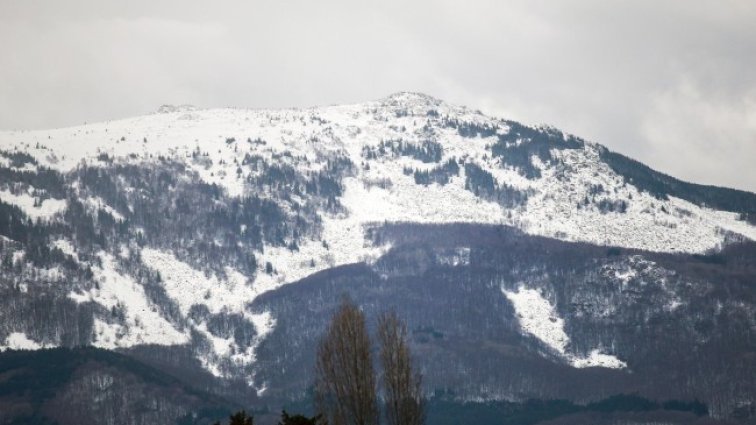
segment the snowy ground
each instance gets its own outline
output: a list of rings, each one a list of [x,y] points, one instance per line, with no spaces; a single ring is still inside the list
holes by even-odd
[[[211,343],[211,352],[198,356],[204,367],[217,377],[227,377],[221,366],[224,360],[229,360],[238,366],[254,363],[256,346],[270,333],[275,325],[275,318],[268,312],[250,312],[245,306],[250,303],[260,294],[274,288],[270,283],[260,280],[254,282],[237,271],[230,268],[225,269],[226,277],[220,278],[214,275],[208,277],[204,273],[177,259],[174,255],[152,249],[142,249],[141,256],[147,266],[160,273],[167,295],[178,304],[182,314],[188,320],[191,327],[205,336]],[[249,346],[240,346],[231,338],[222,338],[212,334],[204,322],[198,323],[188,317],[192,306],[197,304],[206,306],[210,313],[235,313],[241,315],[255,326],[257,335],[254,342]]]
[[[40,200],[27,193],[18,194],[14,194],[6,190],[0,191],[0,201],[19,207],[27,216],[34,220],[40,219],[43,220],[48,220],[57,214],[63,212],[67,205],[66,200],[48,199]]]
[[[587,357],[578,356],[567,351],[570,339],[564,330],[564,320],[560,318],[554,306],[537,290],[519,286],[516,292],[502,288],[502,292],[515,308],[517,318],[523,332],[535,337],[574,367],[579,368],[594,367],[617,368],[624,368],[628,365],[612,355],[602,353],[599,349],[593,349]]]
[[[103,267],[94,267],[93,271],[100,288],[94,288],[84,294],[73,292],[68,296],[76,302],[93,302],[99,304],[108,309],[117,308],[125,313],[125,324],[116,322],[110,323],[100,319],[95,319],[95,332],[93,346],[110,349],[145,344],[168,345],[178,345],[187,343],[189,339],[187,334],[177,329],[157,312],[156,307],[150,303],[142,287],[130,277],[117,269],[115,261],[110,255],[102,253],[100,257]]]
[[[8,335],[4,344],[0,344],[0,352],[10,349],[13,350],[36,350],[49,347],[48,345],[39,343],[31,339],[23,332],[14,332]]]

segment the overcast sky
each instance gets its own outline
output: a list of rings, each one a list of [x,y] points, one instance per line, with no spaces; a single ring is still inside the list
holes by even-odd
[[[0,129],[32,129],[57,127],[144,114],[166,103],[189,103],[202,107],[286,107],[358,102],[380,98],[400,90],[422,91],[442,99],[529,124],[550,124],[634,157],[662,171],[687,180],[756,191],[756,0],[685,0],[465,1],[242,1],[62,1],[0,0]]]

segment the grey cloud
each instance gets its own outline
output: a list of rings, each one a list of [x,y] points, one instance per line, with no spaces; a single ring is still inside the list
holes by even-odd
[[[123,117],[152,111],[161,103],[192,103],[199,106],[280,107],[355,102],[378,98],[399,90],[423,91],[446,100],[526,122],[551,124],[639,159],[660,170],[691,181],[756,190],[756,168],[750,165],[756,154],[756,73],[756,3],[746,0],[684,2],[667,0],[612,1],[594,0],[554,1],[395,1],[372,2],[338,1],[253,1],[185,2],[171,1],[87,2],[83,1],[47,2],[30,0],[0,2],[0,128],[41,128]]]

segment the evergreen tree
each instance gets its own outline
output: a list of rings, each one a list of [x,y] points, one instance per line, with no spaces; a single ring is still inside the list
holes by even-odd
[[[253,416],[249,416],[244,410],[240,410],[242,411],[237,412],[229,417],[229,425],[254,425],[254,420]],[[214,425],[221,425],[221,421],[216,421]]]
[[[321,423],[322,415],[317,415],[312,417],[308,417],[298,414],[291,416],[284,410],[282,413],[281,420],[277,425],[317,425]]]

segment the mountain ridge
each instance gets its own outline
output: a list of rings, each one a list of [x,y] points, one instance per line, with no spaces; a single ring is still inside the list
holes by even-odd
[[[131,157],[134,161],[147,160],[140,155],[179,157],[204,151],[212,165],[192,166],[205,182],[221,185],[232,197],[244,194],[244,174],[238,176],[238,163],[242,156],[236,149],[244,141],[271,144],[240,150],[252,155],[261,150],[273,155],[298,151],[305,156],[342,155],[353,163],[364,162],[363,153],[358,151],[379,142],[394,141],[390,136],[405,137],[405,144],[419,143],[421,138],[440,137],[442,142],[436,149],[449,149],[449,134],[423,135],[422,127],[402,132],[380,124],[381,120],[411,117],[415,124],[430,113],[439,115],[432,131],[454,130],[464,138],[499,139],[488,142],[491,158],[486,157],[486,146],[469,163],[483,167],[479,175],[490,180],[484,190],[506,189],[506,193],[488,193],[503,202],[518,203],[540,179],[541,169],[548,170],[551,161],[564,161],[568,158],[553,158],[551,150],[565,152],[582,145],[585,154],[572,158],[574,166],[608,163],[612,171],[594,170],[604,176],[614,174],[620,179],[613,182],[599,182],[593,187],[582,189],[586,196],[602,198],[603,184],[611,190],[632,180],[639,181],[638,190],[625,195],[651,193],[655,198],[687,191],[719,190],[688,184],[681,190],[662,190],[633,175],[625,176],[627,169],[640,166],[638,162],[623,167],[623,158],[602,147],[568,135],[550,127],[529,127],[510,121],[491,118],[463,107],[447,105],[439,100],[423,94],[401,92],[378,101],[352,105],[302,109],[263,110],[215,109],[167,113],[68,129],[73,135],[48,134],[48,142],[39,134],[24,134],[26,141],[9,141],[22,135],[3,135],[3,145],[17,147],[23,145],[48,166],[64,171],[77,166],[82,159],[90,160]],[[749,217],[756,208],[756,195],[729,191],[724,198],[748,198],[740,209],[737,202],[713,202]],[[543,228],[536,222],[531,232],[556,237],[563,233],[579,238],[586,230]],[[569,221],[580,216],[579,211],[563,211],[565,206],[551,204],[538,207]],[[358,179],[367,184],[397,174],[395,168],[382,174],[356,170]],[[599,209],[624,208],[629,199],[603,195]],[[405,161],[414,172],[447,173],[440,169],[431,169],[430,162]],[[665,186],[680,186],[681,181],[665,179],[662,174],[649,169],[640,174],[653,176],[652,183],[662,180]],[[455,158],[461,163],[466,148],[477,149],[468,139],[467,146],[457,146],[452,154],[441,154],[445,158]],[[753,229],[730,222],[725,228],[753,236]],[[703,251],[717,246],[712,237],[708,236],[708,248],[680,246],[676,249]],[[292,160],[292,166],[316,168],[323,165]],[[364,131],[382,132],[363,139],[351,132]],[[518,142],[532,136],[549,140],[531,140],[523,150]],[[701,203],[713,197],[677,196]],[[648,242],[638,242],[638,247],[668,250],[673,247],[651,247]],[[612,243],[621,245],[629,238],[625,237],[609,237]],[[313,149],[306,144],[337,144],[332,150],[322,146]],[[392,155],[406,158],[398,146],[391,146]],[[557,182],[552,182],[551,192],[566,192]],[[593,183],[583,175],[579,184],[587,186]],[[55,141],[60,137],[66,138],[65,147]],[[319,120],[309,123],[315,129],[308,129],[306,119]],[[569,144],[559,148],[560,137]],[[579,202],[577,193],[569,201]],[[593,240],[599,242],[600,235],[592,235]],[[259,133],[271,135],[269,140]],[[275,134],[278,126],[283,133]],[[502,201],[508,195],[513,199]],[[518,173],[505,173],[514,169]],[[685,203],[678,208],[687,209]]]

